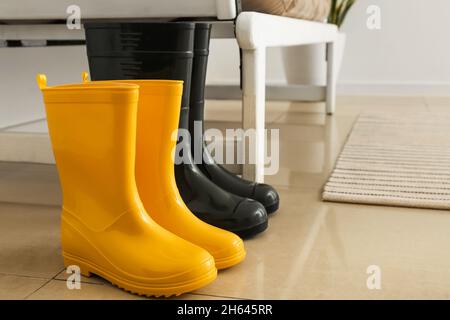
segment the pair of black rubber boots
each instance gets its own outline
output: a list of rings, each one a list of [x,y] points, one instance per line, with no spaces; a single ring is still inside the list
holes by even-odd
[[[267,214],[275,212],[279,206],[279,197],[275,189],[268,185],[247,181],[231,173],[216,163],[204,144],[203,135],[194,135],[194,125],[195,121],[203,126],[204,112],[204,94],[211,25],[206,23],[169,22],[165,23],[85,23],[87,49],[90,72],[92,80],[137,79],[154,79],[183,80],[184,84],[179,126],[180,129],[189,129],[192,141],[187,141],[179,136],[178,146],[184,160],[182,164],[175,164],[175,174],[178,188],[183,199],[191,211],[202,220],[210,224],[233,232],[244,238],[255,235],[265,230],[269,224]],[[202,163],[196,164],[192,156],[196,145],[202,145],[203,159]]]

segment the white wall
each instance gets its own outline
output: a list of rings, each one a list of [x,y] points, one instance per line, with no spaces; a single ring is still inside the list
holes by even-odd
[[[45,111],[41,93],[36,82],[36,77],[37,73],[45,73],[47,76],[48,86],[81,81],[81,71],[88,70],[87,63],[86,51],[84,46],[67,46],[65,47],[2,48],[0,48],[0,129],[29,121],[33,121],[45,117]]]
[[[450,0],[358,0],[347,19],[343,29],[348,35],[346,52],[340,78],[340,93],[379,94],[404,94],[409,95],[442,94],[450,95]],[[28,48],[0,48],[0,128],[45,117],[42,98],[35,81],[36,72],[47,72],[49,84],[69,83],[80,80],[80,72],[87,69],[85,47]],[[236,43],[231,40],[214,40],[212,44],[208,78],[208,83],[238,83],[239,76],[238,49]],[[279,50],[275,49],[268,52],[268,82],[284,82],[283,67]],[[378,32],[366,29],[366,8],[372,4],[380,5],[382,12],[382,28]]]
[[[347,44],[344,61],[339,80],[341,93],[409,94],[445,94],[450,95],[450,19],[450,0],[358,0],[349,15],[343,27],[343,31],[347,33]],[[238,53],[236,44],[230,40],[214,40],[211,46],[211,63],[209,67],[208,83],[238,83]],[[269,82],[279,82],[284,80],[284,75],[279,50],[275,49],[269,52],[267,76]],[[369,5],[378,5],[381,9],[381,30],[370,30],[366,27],[367,15],[366,10]]]

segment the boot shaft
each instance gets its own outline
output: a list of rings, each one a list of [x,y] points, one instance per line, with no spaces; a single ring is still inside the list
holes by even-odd
[[[39,82],[44,98],[50,136],[63,192],[63,205],[64,209],[76,215],[91,227],[96,229],[104,227],[126,210],[132,209],[136,202],[137,192],[134,172],[138,86],[127,84],[103,84],[87,83],[50,87],[46,87],[45,78],[41,76]]]
[[[87,49],[91,76],[93,80],[122,79],[167,79],[183,81],[183,92],[178,125],[180,129],[189,129],[189,109],[194,43],[195,23],[177,22],[169,22],[167,23],[120,23],[112,27],[95,24],[85,24]],[[184,164],[175,165],[175,174],[178,186],[184,198],[187,193],[191,193],[190,186],[184,187],[182,180],[186,167],[200,175],[199,169],[193,164],[190,141],[185,141],[179,133],[178,149],[177,153],[183,158]],[[129,45],[129,33],[133,33],[134,39],[135,46]],[[168,38],[173,39],[170,46],[167,41]],[[172,44],[179,43],[178,47]],[[150,119],[143,119],[144,122]]]
[[[182,97],[182,81],[137,80],[132,82],[140,85],[140,94],[138,111],[137,134],[136,180],[140,195],[144,204],[152,203],[155,196],[159,199],[170,196],[173,201],[182,202],[176,183],[174,168],[174,153],[177,141],[177,136],[180,111],[180,105]]]
[[[203,23],[197,23],[195,28],[194,45],[194,55],[192,73],[191,82],[189,118],[189,130],[192,136],[192,142],[191,146],[193,155],[195,153],[195,149],[203,148],[204,115],[205,95],[205,86],[209,51],[211,24]],[[194,126],[195,122],[200,122],[202,127],[202,131],[199,135],[195,130]]]
[[[191,81],[190,104],[190,123],[194,120],[203,121],[203,115],[205,99],[205,88],[210,40],[211,24],[203,23],[197,23],[195,28],[194,47],[194,55]]]
[[[123,23],[107,24],[89,23],[85,24],[87,49],[90,73],[93,80],[136,79],[166,79],[183,81],[183,93],[181,109],[189,109],[190,84],[192,71],[192,64],[194,44],[194,23],[180,22],[169,22],[157,23]],[[181,118],[180,127],[188,128],[187,119]]]
[[[180,107],[183,90],[183,82],[174,80],[105,80],[103,81],[94,81],[89,83],[102,84],[109,84],[107,83],[137,85],[139,88],[139,95],[137,112],[136,145],[136,166],[137,170],[144,168],[152,172],[150,175],[146,173],[148,180],[152,180],[163,172],[169,179],[173,179],[174,153],[176,147],[178,126],[178,121],[180,114]],[[82,77],[84,82],[88,83],[88,74],[83,72]],[[137,179],[143,175],[137,173]]]

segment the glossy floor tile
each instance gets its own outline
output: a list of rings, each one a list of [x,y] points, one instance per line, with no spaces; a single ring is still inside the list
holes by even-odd
[[[242,265],[224,272],[211,286],[199,291],[206,294],[224,294],[236,297],[254,299],[310,299],[433,298],[450,299],[450,259],[447,254],[450,243],[450,215],[445,212],[425,210],[325,203],[320,200],[320,191],[311,189],[293,189],[279,188],[282,201],[280,210],[271,218],[269,229],[259,237],[246,242],[248,254],[246,261]],[[381,269],[381,290],[368,290],[366,283],[368,278],[367,269],[374,264]]]
[[[242,105],[239,101],[227,100],[222,101],[220,100],[207,100],[205,104],[205,120],[209,121],[232,122],[240,122],[242,119]],[[266,122],[269,123],[273,121],[283,113],[290,109],[291,102],[272,102],[266,106],[266,112],[265,114]]]
[[[52,280],[31,295],[26,299],[37,300],[102,300],[106,299],[111,300],[123,300],[144,299],[144,298],[126,292],[106,284],[101,284],[81,283],[80,289],[68,289],[66,281]]]
[[[181,296],[180,299],[382,299],[450,299],[450,214],[443,211],[331,203],[320,201],[321,190],[358,115],[363,111],[392,112],[437,112],[450,114],[450,98],[406,97],[339,97],[336,115],[325,116],[323,103],[268,103],[267,128],[279,130],[279,171],[274,175],[266,176],[266,181],[277,187],[281,198],[281,208],[271,217],[269,228],[266,232],[246,242],[247,258],[241,265],[220,272],[214,283],[194,293]],[[59,208],[61,196],[56,169],[51,165],[46,165],[2,162],[0,166],[0,299],[142,299],[118,289],[99,277],[81,278],[81,290],[69,290],[66,284],[67,274],[63,268],[59,244]],[[213,101],[207,103],[207,127],[222,130],[240,127],[240,101]],[[379,272],[380,289],[369,289],[372,270]]]
[[[55,205],[60,206],[62,197],[57,170],[55,165],[22,163],[0,162],[0,202],[46,205]]]
[[[20,276],[26,276],[49,279],[62,271],[64,267],[60,255],[60,234],[59,230],[60,222],[60,208],[55,206],[47,206],[22,204],[0,203],[0,274],[6,274]]]
[[[447,114],[449,113],[450,105],[450,97],[426,97],[425,100],[428,110],[432,112],[442,113]]]
[[[79,288],[75,288],[69,289],[66,281],[62,280],[51,280],[34,292],[26,297],[26,299],[37,300],[139,300],[148,299],[150,298],[129,293],[114,286],[99,278],[98,279],[98,283],[89,283],[82,281]],[[182,296],[169,298],[171,299],[202,300],[234,299],[220,296],[200,294],[186,294]]]
[[[11,300],[24,299],[26,298],[41,288],[47,281],[46,279],[27,277],[10,275],[0,274],[0,300]]]

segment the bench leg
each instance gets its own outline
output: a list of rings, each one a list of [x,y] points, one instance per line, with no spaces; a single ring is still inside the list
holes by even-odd
[[[335,111],[336,103],[336,86],[337,74],[336,76],[337,71],[336,54],[335,44],[336,43],[332,42],[327,44],[327,73],[326,96],[326,111],[328,115],[332,115]]]
[[[242,75],[243,97],[242,101],[243,105],[242,110],[243,130],[255,129],[255,137],[254,142],[249,144],[249,155],[248,159],[254,159],[254,165],[245,161],[243,168],[243,178],[259,182],[264,182],[265,150],[265,79],[266,57],[266,48],[259,48],[255,50],[242,50]],[[246,148],[244,142],[241,147]]]

